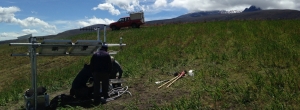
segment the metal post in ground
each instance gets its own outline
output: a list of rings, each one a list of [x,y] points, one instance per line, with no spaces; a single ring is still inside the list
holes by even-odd
[[[100,27],[97,27],[97,40],[100,41],[101,41],[100,36]]]
[[[101,41],[100,36],[100,27],[97,27],[97,40],[101,42],[103,41]],[[101,47],[100,47],[96,50],[98,51]],[[102,43],[102,44],[103,44],[104,43]]]
[[[120,50],[122,50],[122,37],[120,37]]]
[[[36,37],[30,37],[29,39],[30,43],[32,43],[30,50],[31,67],[32,77],[32,87],[34,90],[34,106],[35,110],[37,110],[37,70],[36,72],[37,68],[36,63],[37,63],[36,58],[36,46],[32,44],[36,43]]]
[[[104,42],[102,43],[106,44],[106,25],[104,25]]]

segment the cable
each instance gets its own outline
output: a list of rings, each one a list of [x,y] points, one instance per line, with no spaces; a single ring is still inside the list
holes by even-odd
[[[128,91],[128,86],[124,86],[126,87],[120,87],[112,88],[108,93],[109,97],[110,96],[111,98],[106,99],[106,101],[111,101],[116,99],[117,98],[118,98],[125,93],[131,94],[129,95],[132,96],[131,92]],[[116,96],[112,97],[111,96],[116,95],[114,94],[118,94]]]

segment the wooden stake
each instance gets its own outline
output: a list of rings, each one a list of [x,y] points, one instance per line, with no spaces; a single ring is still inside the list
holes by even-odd
[[[179,77],[179,75],[173,78],[167,82],[158,87],[158,89],[170,82],[178,77]]]
[[[167,88],[180,78],[182,76],[178,76],[177,78],[170,83],[167,87]]]
[[[167,86],[167,88],[170,86],[176,81],[180,78],[185,74],[184,70],[180,75]]]

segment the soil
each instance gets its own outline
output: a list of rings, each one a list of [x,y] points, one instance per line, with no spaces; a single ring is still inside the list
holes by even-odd
[[[106,104],[100,105],[98,106],[102,106],[106,109],[116,109],[118,110],[135,108],[140,109],[150,109],[155,107],[164,105],[168,105],[176,99],[177,99],[186,95],[190,93],[187,90],[183,89],[178,89],[172,86],[168,88],[163,87],[159,89],[157,87],[161,85],[158,85],[153,82],[145,81],[145,77],[141,78],[131,79],[131,81],[122,83],[123,87],[130,85],[128,91],[130,91],[132,95],[131,97],[129,94],[124,94],[119,98],[115,100],[107,102]],[[0,106],[0,109],[13,110],[24,110],[24,100],[20,100],[20,101],[11,102],[9,103],[5,106]],[[69,93],[69,89],[65,89],[65,90],[52,93],[49,93],[50,97],[50,101],[55,97],[59,95],[64,94],[68,95]],[[82,107],[85,109],[94,109],[99,107]],[[170,79],[173,77],[168,76],[164,76]]]

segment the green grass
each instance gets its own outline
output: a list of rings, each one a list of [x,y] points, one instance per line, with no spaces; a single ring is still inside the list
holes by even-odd
[[[300,20],[274,20],[270,21],[224,21],[201,23],[169,24],[167,25],[143,27],[139,29],[128,29],[117,31],[107,31],[108,43],[118,43],[121,36],[123,38],[123,42],[127,44],[115,57],[122,65],[124,70],[124,77],[128,79],[128,84],[136,95],[126,100],[121,104],[112,102],[100,107],[103,109],[112,109],[114,105],[121,106],[125,109],[160,109],[164,110],[175,109],[300,109],[300,77],[299,72],[300,68],[299,64],[300,60]],[[28,57],[17,58],[8,56],[13,52],[20,52],[27,48],[17,47],[9,47],[6,45],[1,45],[0,50],[2,63],[0,67],[1,77],[3,82],[0,94],[0,103],[3,105],[8,102],[22,100],[21,96],[26,88],[30,87],[30,66]],[[52,92],[70,88],[70,84],[73,79],[84,63],[89,63],[90,56],[76,57],[71,57],[38,57],[38,84],[47,86],[49,92]],[[170,78],[170,73],[190,69],[196,70],[193,78],[189,77],[183,78],[178,81],[168,89],[164,89],[156,90],[157,85],[153,82],[166,78]],[[96,39],[96,32],[74,36],[70,38],[74,41],[78,39]],[[166,97],[169,95],[173,95],[175,100],[168,100],[162,96]],[[149,88],[150,92],[146,93],[142,90]],[[144,97],[143,93],[148,94],[146,100]],[[140,92],[137,87],[142,87]],[[17,77],[12,77],[12,75],[17,75]],[[185,97],[177,97],[181,95]]]

